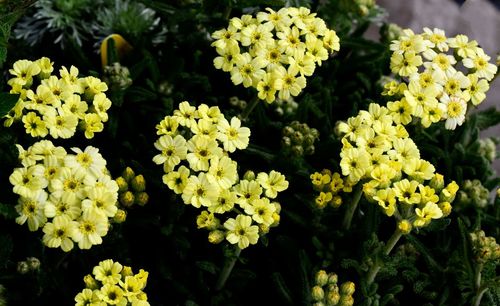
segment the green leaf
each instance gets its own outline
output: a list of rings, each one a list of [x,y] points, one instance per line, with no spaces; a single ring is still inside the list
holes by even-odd
[[[491,107],[483,111],[475,113],[473,116],[475,116],[477,121],[477,127],[481,130],[483,130],[496,125],[500,123],[500,111],[498,111],[495,107]]]
[[[4,265],[5,266],[8,261],[8,260],[13,249],[13,243],[12,238],[9,234],[5,234],[0,236],[0,265]]]
[[[6,115],[15,105],[19,99],[19,94],[0,93],[0,117],[2,117]]]
[[[292,297],[292,294],[289,288],[285,282],[284,278],[280,273],[276,272],[274,273],[273,273],[271,277],[273,282],[276,286],[281,296],[287,303],[291,305],[295,303]]]
[[[218,271],[218,268],[214,263],[206,261],[197,261],[196,264],[196,266],[202,270],[203,270],[210,273],[211,274],[216,275]]]
[[[17,215],[16,211],[13,205],[11,205],[0,203],[0,215],[4,216],[7,219],[14,219]]]
[[[442,268],[434,258],[431,252],[414,236],[410,234],[406,236],[407,240],[414,246],[416,250],[420,252],[427,263],[432,270],[441,272],[443,268]]]

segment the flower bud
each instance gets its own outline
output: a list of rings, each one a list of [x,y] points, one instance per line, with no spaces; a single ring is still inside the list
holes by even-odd
[[[444,187],[444,179],[443,175],[439,174],[440,173],[435,173],[429,184],[430,186],[431,187],[436,190],[436,193],[440,192]]]
[[[311,293],[312,299],[315,301],[321,301],[323,300],[325,295],[324,292],[323,288],[317,285],[313,287]]]
[[[239,103],[239,98],[235,96],[229,98],[229,103],[233,106],[237,106]]]
[[[338,306],[350,306],[354,305],[354,301],[353,297],[349,295],[350,296],[342,296],[340,302],[339,300]]]
[[[329,275],[328,284],[331,285],[336,285],[338,281],[338,276],[334,273],[330,273]]]
[[[17,271],[18,273],[23,275],[28,273],[29,271],[30,273],[30,268],[29,264],[25,261],[21,261],[17,263]]]
[[[225,235],[223,231],[218,230],[214,230],[210,232],[208,236],[208,241],[213,244],[218,244],[222,242],[225,238]]]
[[[267,225],[263,224],[259,224],[258,226],[259,228],[259,235],[264,235],[268,233],[270,229],[271,228]]]
[[[135,176],[135,172],[129,167],[125,167],[127,168],[123,171],[122,176],[127,182],[130,182]]]
[[[114,217],[113,216],[113,221],[116,223],[122,223],[126,220],[127,214],[125,210],[119,209],[118,209]]]
[[[281,140],[281,142],[282,146],[286,147],[290,147],[292,143],[291,139],[289,137],[285,136],[283,136]]]
[[[86,288],[93,290],[97,289],[100,287],[98,283],[94,278],[92,275],[89,274],[84,277],[84,282],[86,286]]]
[[[339,293],[335,291],[328,291],[326,295],[326,302],[328,306],[334,306],[338,304],[341,298]]]
[[[293,143],[299,145],[301,145],[303,143],[304,139],[304,135],[299,131],[296,131],[290,136]]]
[[[124,192],[128,190],[128,184],[126,180],[122,177],[121,176],[115,179],[115,180],[118,186],[119,190],[120,193]]]
[[[405,235],[410,233],[412,229],[412,225],[410,221],[405,219],[398,222],[398,229],[402,234],[406,234]]]
[[[294,145],[296,146],[292,146],[291,150],[293,155],[298,156],[302,156],[304,152],[303,147],[298,145]]]
[[[255,180],[255,173],[251,170],[247,170],[249,171],[246,171],[243,177],[244,180],[246,180],[250,181]]]
[[[444,217],[446,217],[451,213],[452,209],[452,207],[450,203],[448,202],[442,202],[438,204],[438,205],[442,212]]]
[[[134,177],[131,181],[131,186],[133,191],[138,192],[143,192],[146,188],[146,182],[143,175],[142,174]]]
[[[131,267],[129,266],[123,266],[123,267],[120,273],[122,277],[122,279],[126,279],[124,278],[128,276],[132,276],[134,275]]]
[[[280,215],[278,213],[274,212],[272,216],[273,218],[273,223],[269,226],[274,227],[275,227],[279,225],[280,219]]]
[[[321,286],[325,286],[328,282],[328,275],[325,270],[320,270],[316,273],[315,280],[317,285],[323,287]]]
[[[340,289],[341,295],[344,295],[351,296],[354,294],[355,290],[355,285],[354,283],[349,281],[342,284]]]
[[[307,147],[306,147],[304,151],[304,154],[307,155],[313,155],[315,151],[315,147],[312,145]]]
[[[145,192],[140,192],[135,194],[135,199],[134,203],[138,205],[143,206],[148,203],[149,197],[149,195]]]
[[[134,204],[135,198],[134,194],[130,191],[127,191],[119,195],[119,202],[125,207],[129,208]]]
[[[35,257],[28,257],[26,260],[27,263],[29,267],[30,271],[38,271],[40,267],[40,263],[41,264],[39,259]]]

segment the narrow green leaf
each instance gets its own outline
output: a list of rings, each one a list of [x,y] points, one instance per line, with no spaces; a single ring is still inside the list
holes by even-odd
[[[197,267],[211,274],[216,275],[218,271],[218,268],[214,263],[206,261],[197,261],[196,264]]]
[[[273,273],[271,277],[273,282],[278,290],[278,291],[281,296],[286,302],[286,303],[291,305],[295,303],[292,297],[292,294],[283,277],[280,273],[276,272],[274,273]]]
[[[429,250],[414,236],[410,234],[406,236],[407,240],[414,246],[416,250],[420,252],[423,256],[423,257],[431,269],[441,272],[442,268],[434,258]]]
[[[15,105],[19,99],[19,94],[0,93],[0,117],[2,117],[6,115]]]

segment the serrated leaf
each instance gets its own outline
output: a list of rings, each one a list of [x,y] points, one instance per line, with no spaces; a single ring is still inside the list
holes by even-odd
[[[217,274],[218,268],[214,263],[206,261],[197,261],[196,264],[197,267],[209,273],[214,275]]]
[[[491,107],[483,111],[478,112],[473,115],[476,119],[477,121],[477,127],[481,130],[483,130],[496,125],[500,123],[500,111],[498,111],[495,107]]]
[[[20,94],[0,93],[0,117],[2,117],[6,115],[15,105],[19,99]]]

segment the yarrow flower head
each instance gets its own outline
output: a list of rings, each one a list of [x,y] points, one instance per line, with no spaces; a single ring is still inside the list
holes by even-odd
[[[417,228],[426,226],[434,219],[446,217],[451,211],[451,204],[458,190],[458,185],[453,181],[445,187],[442,175],[436,173],[433,165],[420,157],[420,152],[401,122],[397,122],[388,108],[372,103],[367,111],[361,110],[358,115],[339,124],[338,129],[343,136],[342,140],[343,146],[341,152],[341,173],[332,173],[328,170],[312,174],[311,178],[315,189],[321,192],[316,201],[320,209],[330,203],[334,204],[334,197],[341,196],[340,192],[352,192],[352,186],[360,184],[362,192],[369,201],[379,206],[384,214],[390,217],[394,216],[402,225],[404,232],[409,233],[412,226]],[[346,191],[345,186],[349,186]]]
[[[52,75],[54,68],[50,59],[44,57],[36,61],[22,60],[17,61],[9,71],[13,77],[7,82],[11,87],[10,93],[20,95],[18,102],[5,117],[4,126],[9,127],[15,122],[22,121],[27,134],[33,137],[46,137],[50,134],[53,139],[62,138],[66,139],[72,137],[78,129],[84,132],[85,137],[89,139],[94,137],[94,133],[101,132],[104,128],[103,123],[108,121],[108,110],[112,104],[105,94],[108,89],[107,84],[95,77],[79,77],[79,70],[72,65],[69,69],[63,66],[59,71],[59,75]]]
[[[185,205],[191,205],[202,210],[196,221],[198,227],[209,230],[209,242],[219,243],[226,239],[229,243],[238,245],[240,250],[258,242],[259,236],[267,233],[270,227],[278,225],[280,208],[279,203],[274,201],[278,194],[288,188],[288,182],[282,174],[274,170],[268,173],[263,172],[256,174],[248,173],[241,180],[237,172],[238,165],[228,154],[245,148],[249,145],[250,129],[241,125],[241,121],[237,118],[226,119],[218,107],[202,104],[196,107],[185,101],[181,103],[172,116],[166,116],[156,127],[159,138],[153,146],[161,152],[153,157],[153,162],[164,167],[163,181],[171,190],[180,195]]]
[[[89,249],[92,245],[101,244],[103,238],[107,233],[110,225],[109,219],[114,217],[117,212],[118,185],[107,173],[106,162],[96,148],[90,146],[83,150],[76,148],[72,148],[73,153],[69,153],[62,147],[54,146],[51,141],[43,140],[34,144],[26,150],[19,146],[22,167],[15,169],[8,179],[13,186],[13,192],[20,195],[16,209],[19,215],[15,221],[21,225],[27,223],[30,231],[43,230],[43,243],[50,248],[60,248],[66,252],[70,251],[77,242],[79,249]]]
[[[250,15],[245,15],[231,19],[228,27],[214,32],[211,37],[216,40],[211,44],[219,55],[213,60],[215,67],[231,74],[231,80],[236,85],[243,84],[244,87],[252,87],[257,89],[259,99],[272,103],[278,97],[285,100],[292,96],[296,96],[306,87],[306,76],[311,76],[317,66],[321,66],[322,62],[328,59],[329,55],[340,48],[339,39],[334,30],[328,29],[324,21],[306,8],[282,8],[277,11],[267,8],[265,12],[260,12],[254,17]]]
[[[460,35],[450,38],[446,36],[444,30],[424,28],[424,33],[416,34],[409,29],[403,30],[398,39],[392,41],[390,48],[393,52],[391,58],[390,68],[399,79],[385,83],[383,95],[390,96],[391,101],[387,105],[396,122],[400,122],[405,125],[417,118],[424,127],[428,127],[432,124],[441,121],[445,121],[445,128],[451,130],[463,124],[469,103],[476,106],[482,103],[489,88],[489,84],[497,72],[497,66],[489,62],[491,58],[480,48],[475,40],[470,41],[466,35]]]
[[[75,306],[96,305],[130,305],[149,306],[147,294],[143,291],[146,286],[149,273],[140,268],[138,273],[134,274],[130,266],[123,266],[118,262],[116,262],[111,259],[106,259],[93,268],[92,275],[87,275],[84,279],[87,287],[75,296]]]

